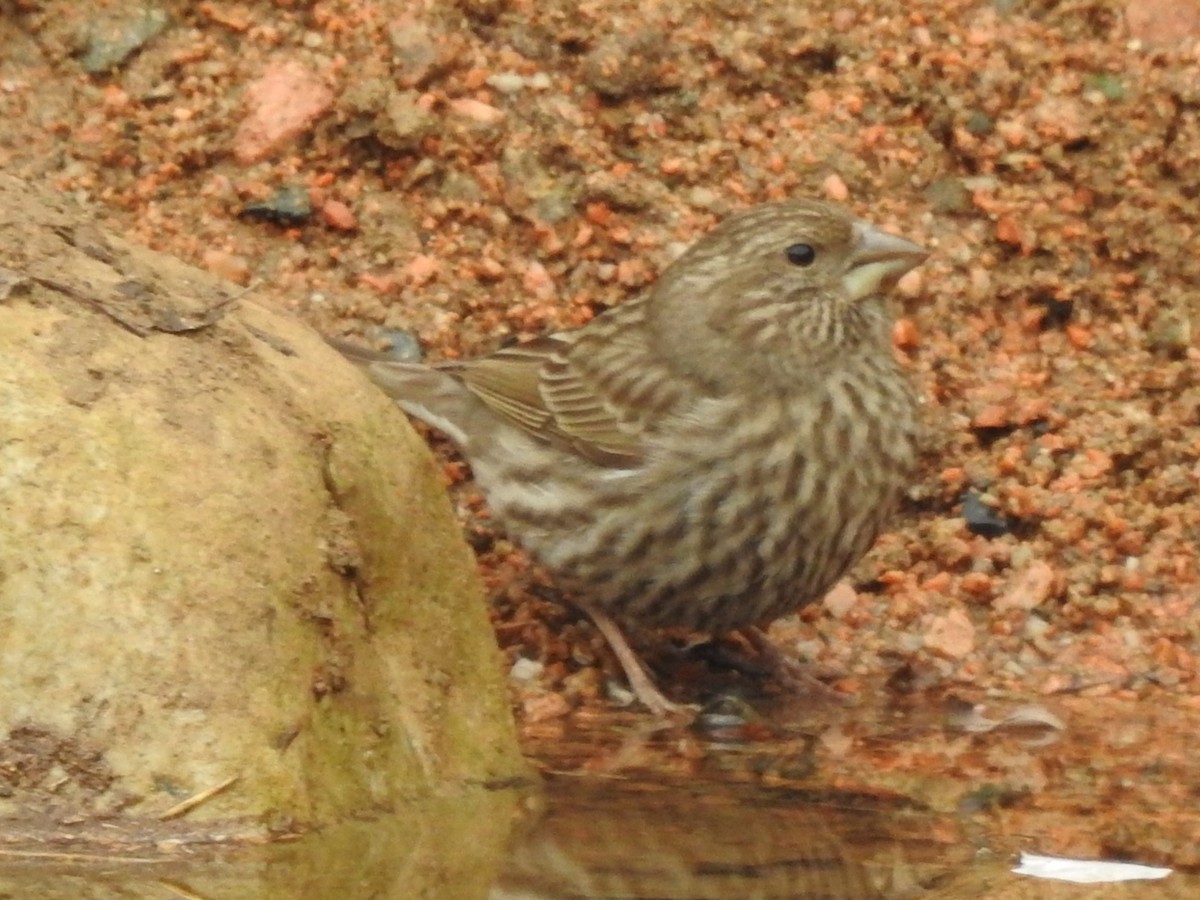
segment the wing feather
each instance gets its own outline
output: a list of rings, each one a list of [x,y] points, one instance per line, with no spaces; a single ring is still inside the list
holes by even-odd
[[[540,371],[548,355],[554,351],[543,338],[528,344],[502,349],[488,356],[469,361],[443,364],[442,368],[456,375],[485,404],[524,429],[537,434],[552,427],[552,414],[546,407],[540,391]]]
[[[653,357],[639,326],[641,315],[636,302],[615,309],[580,330],[537,339],[497,351],[488,357],[445,365],[485,404],[517,425],[544,440],[564,444],[596,464],[618,467],[634,465],[645,459],[647,429],[655,422],[652,412],[628,405],[630,379],[655,375]]]

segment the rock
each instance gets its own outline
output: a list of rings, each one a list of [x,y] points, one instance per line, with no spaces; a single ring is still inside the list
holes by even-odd
[[[423,140],[433,132],[437,125],[437,120],[422,103],[419,95],[413,91],[389,91],[384,112],[377,120],[376,138],[387,147],[402,152],[409,152],[418,150]]]
[[[444,65],[439,48],[438,37],[424,24],[409,21],[389,23],[385,33],[392,50],[392,63],[396,81],[405,88],[413,88],[426,84]]]
[[[934,617],[924,632],[924,646],[930,652],[949,659],[962,659],[969,655],[974,649],[976,641],[975,628],[968,614],[960,607],[953,607],[945,613]]]
[[[309,131],[315,122],[329,111],[334,101],[334,94],[315,71],[296,60],[282,59],[269,65],[260,77],[246,87],[245,94],[246,115],[238,126],[233,148],[235,158],[244,166],[267,159],[301,135]]]
[[[636,95],[673,90],[679,86],[678,72],[669,59],[672,44],[668,35],[662,34],[653,26],[648,24],[638,33],[615,32],[605,37],[583,57],[581,75],[583,83],[602,96],[612,100],[624,100]]]
[[[964,214],[970,211],[972,205],[971,196],[961,179],[950,177],[936,179],[923,190],[923,195],[933,211],[940,214]]]
[[[1013,577],[1005,593],[995,601],[994,608],[1000,612],[1011,610],[1029,611],[1036,608],[1054,595],[1059,577],[1055,569],[1044,561],[1034,561]]]
[[[1146,44],[1165,46],[1178,45],[1200,34],[1200,0],[1127,0],[1125,11],[1126,24],[1133,38]]]
[[[245,204],[240,212],[241,217],[272,222],[286,227],[303,225],[311,217],[313,210],[312,201],[308,191],[303,185],[287,185],[276,190],[264,200]]]
[[[320,210],[321,219],[329,227],[335,230],[349,232],[357,230],[358,226],[357,219],[348,205],[339,200],[330,198],[325,200],[321,205]]]
[[[968,491],[962,496],[963,510],[963,517],[970,532],[983,537],[992,538],[999,537],[1011,531],[1011,524],[1006,517],[984,502],[980,495],[972,491]]]
[[[841,581],[832,588],[822,599],[822,606],[836,619],[842,619],[853,609],[857,602],[857,593],[849,582]]]
[[[169,21],[168,12],[153,5],[133,5],[126,8],[120,8],[110,11],[108,15],[95,18],[87,25],[86,50],[80,64],[88,74],[100,74],[119,67],[132,55],[165,29]]]
[[[398,809],[414,799],[525,776],[479,583],[426,448],[391,405],[305,325],[273,312],[203,271],[103,234],[58,196],[43,196],[12,177],[0,175],[0,416],[0,825],[3,842],[37,841],[44,850],[67,829],[74,845],[160,847],[173,842],[264,841]]]

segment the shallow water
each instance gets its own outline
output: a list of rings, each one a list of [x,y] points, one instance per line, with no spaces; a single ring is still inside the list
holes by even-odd
[[[994,702],[979,710],[957,698],[924,698],[855,709],[760,704],[756,714],[733,702],[691,725],[668,725],[638,714],[602,711],[526,728],[526,749],[543,773],[533,790],[483,789],[414,806],[387,820],[367,820],[290,844],[220,855],[93,859],[66,853],[0,852],[0,898],[204,898],[445,898],[449,900],[542,898],[729,898],[1200,897],[1200,878],[1180,870],[1160,881],[1084,887],[1012,875],[1018,851],[1143,862],[1197,871],[1200,780],[1191,750],[1198,723],[1191,699],[1148,702],[1094,698]],[[1021,706],[1057,716],[1060,727],[1049,728],[1037,715],[988,729]]]
[[[739,714],[737,705],[687,728],[663,727],[637,715],[603,714],[533,731],[525,745],[544,770],[547,810],[518,841],[491,897],[620,898],[994,897],[1200,897],[1200,877],[1177,871],[1161,881],[1082,886],[1013,875],[1019,852],[1109,860],[1118,859],[1196,871],[1200,841],[1200,768],[1189,748],[1200,722],[1191,697],[1146,701],[1083,697],[1015,698],[978,703],[943,693],[848,709],[836,705],[756,702],[757,712]]]
[[[710,784],[554,778],[550,785],[550,806],[544,818],[516,847],[490,898],[520,897],[743,898],[912,896],[947,870],[970,863],[969,849],[944,846],[919,813],[887,799],[830,791],[803,791],[728,784],[714,791]]]

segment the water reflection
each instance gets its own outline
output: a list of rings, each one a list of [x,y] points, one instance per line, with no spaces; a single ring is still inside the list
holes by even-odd
[[[6,846],[0,842],[0,898],[18,900],[410,900],[414,898],[445,898],[449,900],[483,900],[503,865],[512,825],[527,796],[516,790],[472,790],[414,803],[398,815],[353,822],[289,843],[254,848],[146,847],[141,852],[71,848],[70,844]]]
[[[765,707],[728,728],[682,729],[605,711],[526,728],[526,750],[544,766],[547,810],[521,835],[490,898],[699,898],[1153,898],[1200,897],[1200,844],[1195,839],[1200,823],[1192,800],[1200,786],[1200,761],[1189,749],[1200,726],[1200,712],[1190,698],[1166,698],[1153,704],[1107,697],[989,698],[926,693],[850,710],[789,704]],[[1160,882],[1084,886],[1018,877],[1010,870],[1021,850],[1090,859],[1124,860],[1175,867],[1176,872]]]
[[[289,844],[204,856],[195,848],[147,848],[144,855],[75,853],[69,845],[19,847],[0,834],[0,897],[34,900],[407,900],[415,897],[451,900],[635,900],[716,900],[720,898],[1188,898],[1200,896],[1200,846],[1195,799],[1200,786],[1200,758],[1193,751],[1200,713],[1192,698],[1138,700],[1074,697],[1041,698],[1061,725],[1052,743],[1036,728],[1046,717],[1012,716],[1029,705],[1029,698],[966,707],[924,695],[905,704],[864,709],[772,708],[761,715],[710,719],[706,729],[663,724],[643,715],[581,710],[566,718],[525,728],[525,749],[543,773],[536,791],[494,786],[412,805],[389,819],[358,822]],[[1177,871],[1160,882],[1083,886],[1024,879],[1010,872],[1018,850],[1084,858],[1115,859],[1171,866]]]
[[[553,776],[547,788],[550,806],[543,818],[517,846],[490,900],[521,898],[709,898],[713,900],[760,898],[847,898],[903,897],[920,893],[950,866],[967,861],[968,851],[950,851],[932,837],[923,816],[878,798],[830,792],[809,792],[748,785],[709,785]]]

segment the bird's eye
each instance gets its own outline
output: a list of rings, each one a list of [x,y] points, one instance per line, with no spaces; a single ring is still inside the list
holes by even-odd
[[[815,261],[816,255],[816,251],[811,245],[804,243],[798,243],[789,246],[786,250],[786,255],[789,262],[794,265],[801,267],[807,267]]]

